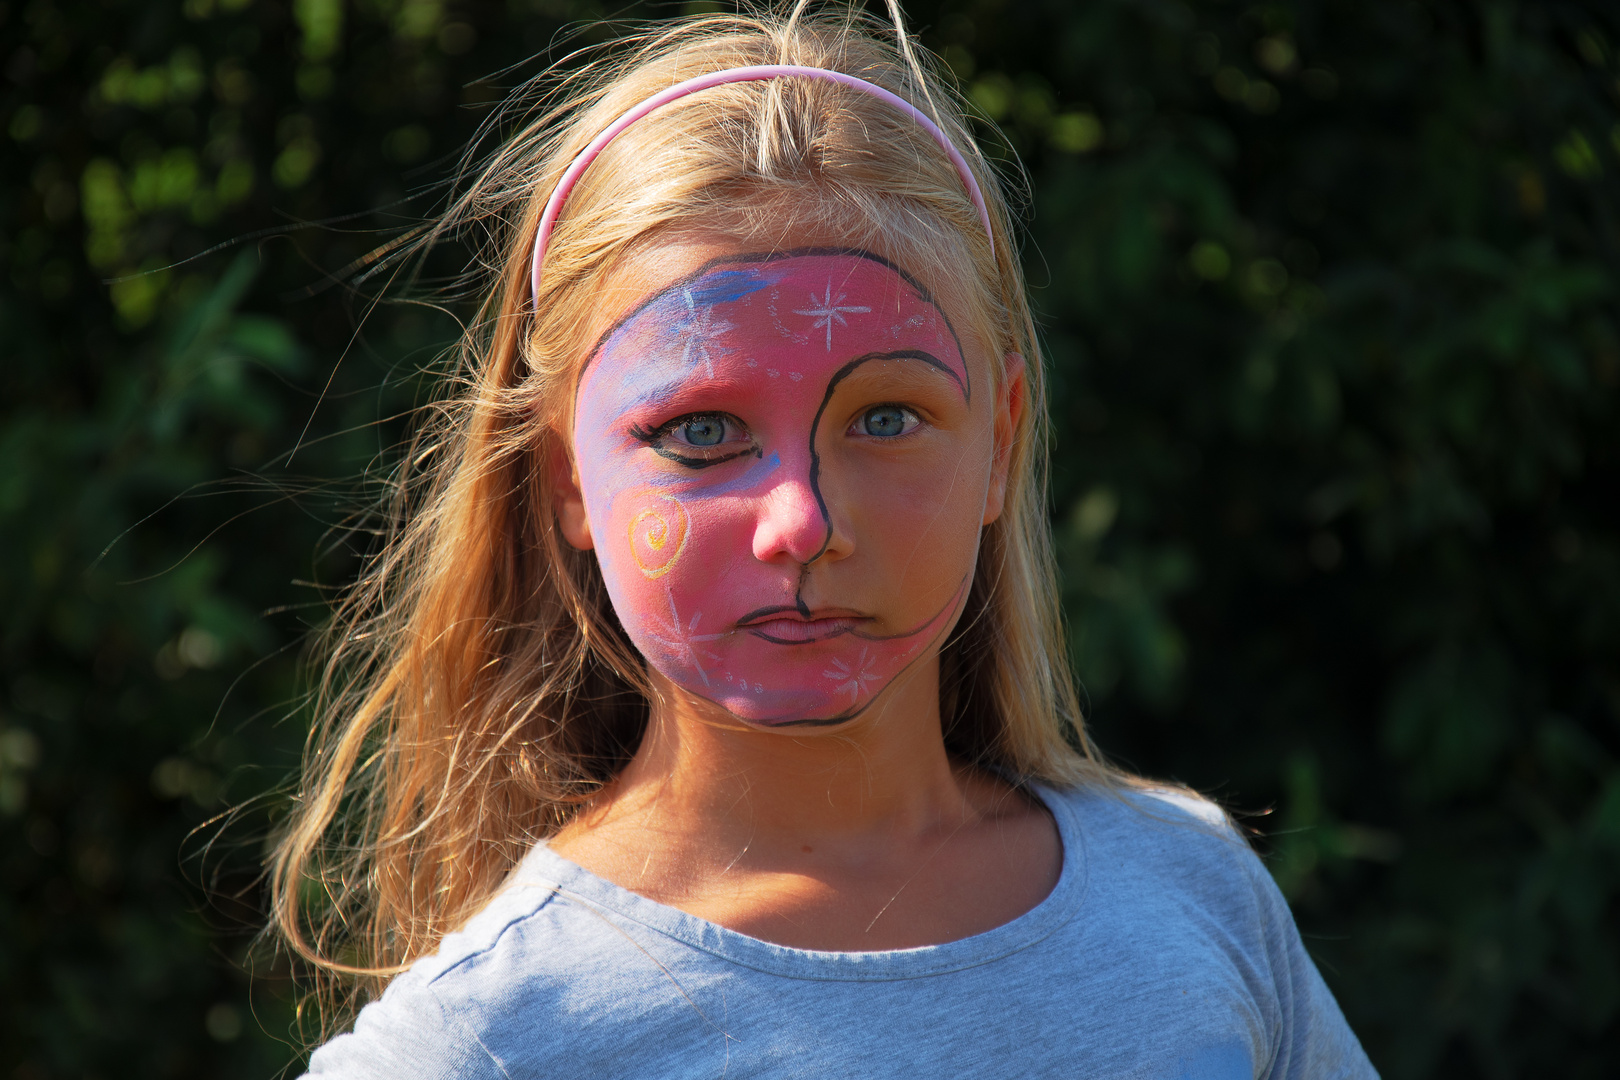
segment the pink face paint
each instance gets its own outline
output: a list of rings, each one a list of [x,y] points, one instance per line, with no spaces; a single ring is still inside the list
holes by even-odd
[[[826,414],[840,384],[871,362],[918,366],[965,402],[971,399],[969,375],[956,333],[926,290],[883,259],[860,252],[816,251],[720,260],[649,297],[602,337],[582,374],[576,399],[574,449],[597,555],[616,614],[649,663],[679,686],[752,724],[834,724],[858,715],[898,674],[939,641],[960,610],[971,572],[955,585],[942,607],[915,613],[902,625],[844,606],[809,608],[802,594],[833,534],[824,492],[833,480],[846,497],[883,499],[863,489],[861,476],[829,476],[831,441],[847,437],[848,418]]]

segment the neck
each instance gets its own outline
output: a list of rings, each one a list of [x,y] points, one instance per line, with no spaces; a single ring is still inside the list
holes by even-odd
[[[667,780],[707,816],[744,814],[753,828],[856,832],[896,824],[927,810],[939,797],[959,801],[959,786],[945,751],[940,724],[937,665],[920,665],[844,730],[832,734],[803,729],[760,731],[706,715],[687,701],[666,699],[670,705],[655,712],[648,736],[625,776],[627,786],[659,786]]]
[[[768,858],[772,851],[890,843],[954,828],[975,816],[986,783],[948,760],[940,727],[937,659],[917,666],[889,687],[860,718],[834,734],[808,730],[762,731],[747,727],[665,684],[659,685],[647,733],[636,755],[601,798],[558,838],[562,846],[582,832],[612,825],[618,835],[644,837],[646,862],[703,873],[703,867],[737,866],[739,859]]]
[[[1003,924],[1033,907],[1055,884],[1063,860],[1055,829],[1044,810],[986,774],[952,764],[945,751],[940,721],[937,659],[892,682],[863,716],[836,731],[750,729],[663,684],[643,744],[620,776],[550,843],[552,850],[624,888],[742,933],[798,948],[853,950],[908,948],[954,940]]]

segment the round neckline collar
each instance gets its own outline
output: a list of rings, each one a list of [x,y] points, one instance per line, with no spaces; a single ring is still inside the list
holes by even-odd
[[[599,877],[554,852],[543,841],[524,858],[512,884],[548,886],[558,899],[627,918],[695,949],[754,970],[792,978],[835,981],[904,979],[943,974],[989,963],[1037,944],[1063,926],[1077,912],[1086,890],[1088,869],[1082,825],[1070,799],[1044,785],[1028,785],[1055,819],[1063,852],[1059,879],[1049,894],[1029,911],[993,929],[951,942],[898,950],[851,952],[798,949],[758,939],[649,899]]]

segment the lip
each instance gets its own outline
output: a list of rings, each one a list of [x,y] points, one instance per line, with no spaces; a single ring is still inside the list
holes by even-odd
[[[805,612],[789,604],[754,610],[737,621],[737,628],[773,643],[791,645],[807,644],[846,634],[868,621],[868,617],[847,609],[818,609]]]

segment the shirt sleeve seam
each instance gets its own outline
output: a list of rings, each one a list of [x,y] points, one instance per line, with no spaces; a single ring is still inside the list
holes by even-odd
[[[437,983],[473,960],[489,953],[499,946],[502,940],[510,930],[518,924],[536,916],[555,900],[557,895],[557,886],[548,884],[546,896],[533,909],[516,914],[505,923],[500,928],[487,943],[475,949],[470,950],[441,970],[426,978],[424,982],[430,989]]]

